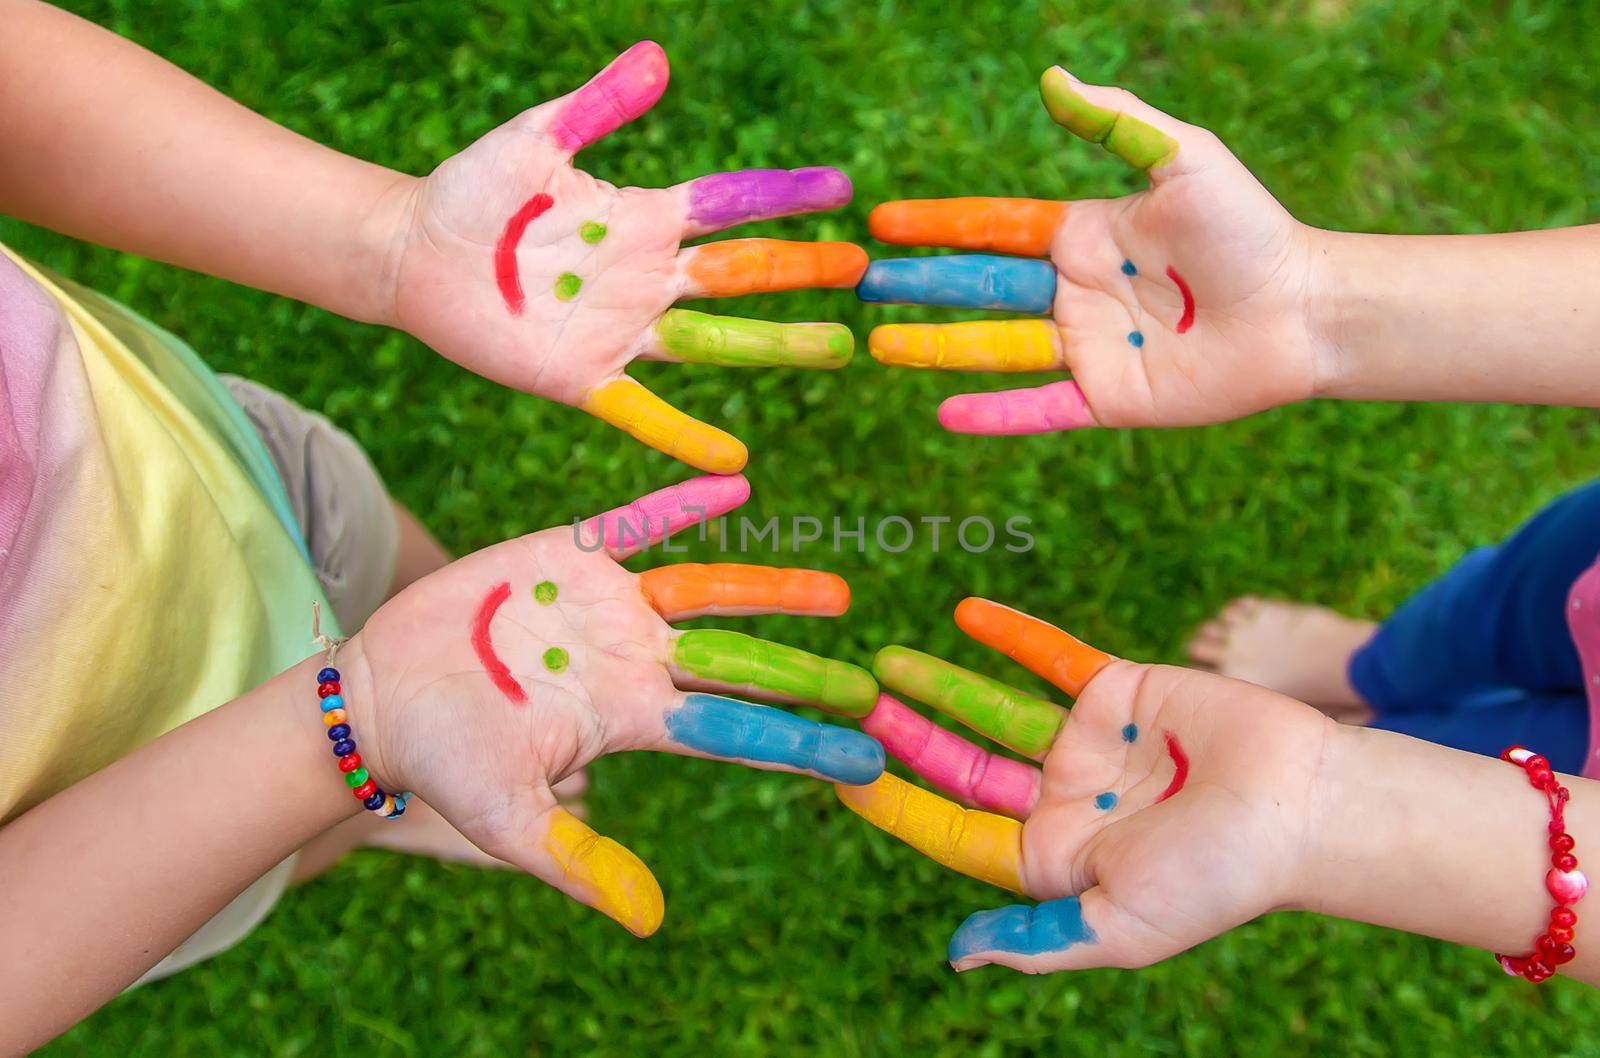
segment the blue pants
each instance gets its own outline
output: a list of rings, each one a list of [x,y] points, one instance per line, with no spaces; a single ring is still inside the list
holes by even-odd
[[[1353,686],[1377,713],[1373,725],[1468,751],[1497,756],[1508,744],[1521,743],[1545,755],[1558,770],[1577,773],[1584,762],[1590,726],[1580,662],[1565,621],[1566,598],[1574,580],[1594,563],[1600,550],[1600,482],[1593,482],[1554,500],[1501,544],[1477,549],[1405,602],[1351,659],[1349,673]]]

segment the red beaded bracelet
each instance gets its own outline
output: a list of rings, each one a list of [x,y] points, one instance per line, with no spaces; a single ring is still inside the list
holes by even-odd
[[[1576,954],[1573,945],[1577,916],[1571,905],[1578,903],[1587,892],[1588,882],[1573,852],[1575,841],[1565,830],[1564,807],[1571,794],[1557,779],[1547,759],[1521,746],[1510,746],[1501,754],[1500,758],[1524,768],[1531,785],[1545,793],[1551,810],[1548,842],[1552,851],[1551,864],[1544,883],[1557,904],[1550,913],[1549,927],[1535,939],[1534,950],[1524,956],[1496,955],[1506,974],[1518,976],[1535,983],[1543,982],[1556,974],[1559,966],[1572,960]]]

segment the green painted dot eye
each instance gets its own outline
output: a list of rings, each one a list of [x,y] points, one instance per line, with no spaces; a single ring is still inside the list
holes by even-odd
[[[543,581],[534,586],[533,593],[536,601],[542,605],[549,605],[555,602],[558,596],[558,587],[553,581]]]
[[[585,242],[591,245],[597,244],[604,239],[607,233],[607,226],[601,223],[590,221],[582,224],[579,229],[579,236]]]
[[[552,647],[545,651],[542,659],[545,666],[549,671],[556,672],[562,671],[567,667],[569,660],[568,652],[564,648]]]
[[[559,300],[568,301],[577,295],[581,288],[583,282],[581,278],[575,274],[569,272],[561,275],[557,280],[555,286],[555,295]]]

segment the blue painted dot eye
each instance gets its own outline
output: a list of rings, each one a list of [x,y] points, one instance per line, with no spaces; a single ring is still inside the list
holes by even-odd
[[[1136,742],[1139,732],[1138,726],[1133,723],[1129,723],[1122,728],[1121,734],[1124,741],[1128,743]]]
[[[1125,259],[1121,265],[1121,269],[1122,273],[1130,277],[1137,274],[1137,270],[1134,264],[1129,260]]]
[[[1118,799],[1117,794],[1110,792],[1105,792],[1096,796],[1094,803],[1096,807],[1101,810],[1109,810],[1117,805]]]
[[[1128,343],[1136,348],[1140,348],[1144,343],[1144,337],[1142,332],[1136,330],[1131,332],[1127,336]]]

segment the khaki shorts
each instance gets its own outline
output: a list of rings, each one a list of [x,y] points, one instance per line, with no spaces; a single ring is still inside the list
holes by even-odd
[[[243,408],[268,449],[285,486],[319,581],[346,635],[358,630],[389,594],[398,552],[398,531],[388,493],[378,473],[354,439],[320,415],[302,408],[284,396],[240,377],[222,376],[222,382]],[[290,881],[296,856],[291,856],[249,887],[132,986],[166,977],[215,955],[243,939],[270,911]]]

